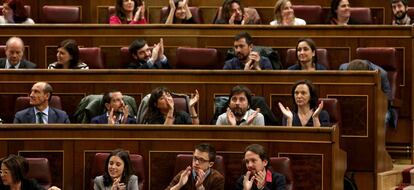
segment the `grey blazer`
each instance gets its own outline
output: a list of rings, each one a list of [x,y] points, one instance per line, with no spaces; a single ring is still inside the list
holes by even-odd
[[[37,65],[27,60],[23,59],[22,59],[20,63],[19,68],[20,69],[24,68],[25,69],[33,69],[37,67]],[[5,68],[6,64],[6,58],[0,58],[0,68]]]
[[[36,118],[35,114],[34,107],[30,107],[23,110],[19,111],[15,114],[14,122],[12,123],[36,123]],[[70,123],[68,116],[65,111],[60,110],[55,108],[49,107],[48,120],[48,122],[49,124],[54,123]]]
[[[94,190],[110,190],[112,186],[105,187],[103,182],[104,180],[103,176],[101,175],[102,176],[97,176],[94,180]],[[129,190],[138,190],[138,177],[136,175],[132,175],[129,180],[126,189]]]

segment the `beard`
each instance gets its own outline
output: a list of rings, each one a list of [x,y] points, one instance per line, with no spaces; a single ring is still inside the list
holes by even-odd
[[[241,53],[236,53],[236,58],[237,56],[238,60],[243,62],[247,60],[248,56],[249,55],[246,56]]]
[[[247,110],[248,109],[244,109],[240,107],[235,106],[237,107],[231,108],[231,110],[236,117],[243,117],[245,114]]]
[[[393,16],[398,20],[402,20],[401,19],[405,18],[405,17],[407,13],[408,12],[404,12],[400,11],[398,12],[396,12],[398,13]]]

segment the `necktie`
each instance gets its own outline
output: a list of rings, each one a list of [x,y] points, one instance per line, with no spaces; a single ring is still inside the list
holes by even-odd
[[[43,112],[37,112],[36,116],[37,114],[38,124],[44,124],[43,117]]]

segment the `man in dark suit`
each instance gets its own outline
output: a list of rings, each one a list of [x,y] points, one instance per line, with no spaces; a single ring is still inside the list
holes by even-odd
[[[68,116],[65,111],[60,110],[55,108],[49,107],[49,98],[50,100],[52,95],[53,89],[51,85],[45,82],[37,82],[32,86],[30,96],[30,104],[32,107],[19,111],[15,114],[14,123],[36,123],[40,124],[57,123],[70,123]]]
[[[23,59],[24,49],[24,44],[22,40],[18,37],[10,37],[6,43],[6,47],[5,52],[7,58],[0,58],[0,69],[31,69],[36,68],[36,64],[33,63],[27,60]]]
[[[129,112],[128,105],[125,104],[123,100],[123,96],[121,92],[120,91],[112,90],[114,91],[106,92],[103,96],[103,100],[105,107],[107,111],[103,114],[92,118],[91,123],[100,124],[134,124],[136,123],[136,119],[130,115],[129,116]]]

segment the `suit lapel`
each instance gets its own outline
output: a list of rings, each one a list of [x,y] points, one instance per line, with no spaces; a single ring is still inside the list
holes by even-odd
[[[0,59],[0,68],[5,68],[6,62],[6,60],[4,59]]]
[[[55,110],[50,107],[49,106],[48,121],[49,125],[51,123],[56,123],[57,118],[57,114],[56,114]]]
[[[25,115],[26,115],[26,120],[27,118],[28,123],[36,123],[36,118],[34,112],[34,108],[32,107],[28,109]]]

